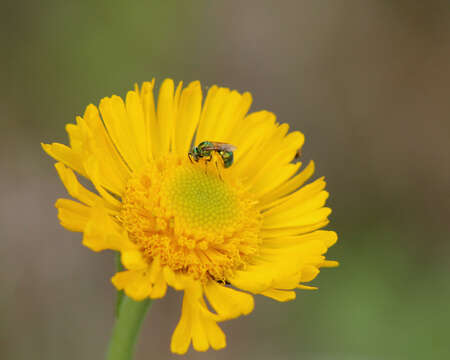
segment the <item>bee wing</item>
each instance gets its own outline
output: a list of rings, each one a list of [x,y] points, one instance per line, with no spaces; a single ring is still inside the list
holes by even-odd
[[[210,142],[213,144],[214,148],[209,150],[213,150],[218,149],[233,152],[237,147],[231,144],[220,142]]]

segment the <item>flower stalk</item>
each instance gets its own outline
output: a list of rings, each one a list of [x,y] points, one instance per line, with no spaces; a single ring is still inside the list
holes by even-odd
[[[109,360],[132,360],[135,352],[135,347],[143,320],[151,304],[151,299],[147,299],[143,301],[135,301],[123,294],[121,298],[119,309],[108,349],[106,359]]]
[[[116,319],[119,317],[120,307],[122,301],[124,296],[125,295],[123,290],[117,290],[116,300],[115,309],[115,315]],[[121,259],[120,252],[116,252],[115,257],[116,272],[120,272],[125,270],[122,264]]]
[[[135,301],[126,296],[123,290],[119,290],[117,293],[115,315],[116,321],[110,341],[106,359],[109,360],[129,360],[133,359],[136,343],[143,320],[151,304],[151,299],[147,299],[143,301]],[[118,251],[115,256],[116,267],[117,273],[124,270],[120,257],[120,253]]]

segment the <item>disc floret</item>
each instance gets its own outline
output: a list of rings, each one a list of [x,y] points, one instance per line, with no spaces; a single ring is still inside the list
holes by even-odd
[[[204,164],[196,165],[176,157],[171,156],[148,164],[129,181],[126,189],[120,214],[120,220],[127,231],[130,239],[138,245],[148,262],[158,259],[162,266],[168,265],[172,270],[192,275],[196,279],[206,280],[210,277],[223,282],[233,271],[244,268],[250,255],[256,254],[259,248],[259,228],[261,224],[261,217],[256,207],[256,203],[239,182],[223,179],[213,172],[204,170]]]

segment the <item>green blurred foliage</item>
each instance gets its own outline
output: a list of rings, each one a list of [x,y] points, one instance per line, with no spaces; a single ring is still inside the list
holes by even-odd
[[[10,105],[14,105],[22,112],[19,125],[24,129],[45,127],[46,132],[62,123],[61,119],[70,119],[77,113],[82,113],[84,107],[91,102],[97,103],[101,97],[114,93],[124,94],[135,82],[169,75],[177,77],[176,71],[183,73],[189,65],[178,58],[193,51],[191,44],[192,38],[198,36],[194,19],[196,8],[201,6],[201,1],[194,7],[187,2],[169,1],[152,2],[86,1],[73,2],[45,1],[23,4],[11,3],[3,13],[3,30],[8,51],[5,55],[8,71],[2,88]]]

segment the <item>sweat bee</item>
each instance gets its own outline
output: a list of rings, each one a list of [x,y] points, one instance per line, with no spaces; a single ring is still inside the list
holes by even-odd
[[[227,143],[207,141],[205,141],[192,148],[188,155],[191,161],[193,160],[197,163],[202,157],[207,161],[211,161],[212,157],[212,153],[215,152],[220,156],[223,162],[224,168],[230,167],[233,163],[234,158],[233,151],[237,148],[232,145]]]

